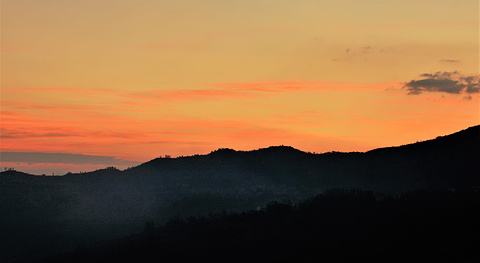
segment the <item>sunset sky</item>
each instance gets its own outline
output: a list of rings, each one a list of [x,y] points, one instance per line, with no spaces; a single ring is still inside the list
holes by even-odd
[[[77,0],[1,0],[1,166],[36,174],[88,171],[112,165],[122,169],[167,154],[173,156],[204,154],[219,148],[250,150],[276,145],[289,145],[301,150],[320,153],[330,151],[366,151],[374,148],[406,144],[448,134],[479,124],[479,0],[309,0],[237,0],[202,1],[188,0]]]

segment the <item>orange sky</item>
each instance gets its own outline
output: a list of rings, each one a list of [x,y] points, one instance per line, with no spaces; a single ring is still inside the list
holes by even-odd
[[[249,150],[281,144],[312,152],[341,151],[364,151],[379,147],[405,144],[433,138],[479,124],[479,4],[477,0],[452,1],[402,0],[272,1],[201,1],[117,0],[113,1],[3,0],[1,4],[1,166],[34,173],[57,174],[97,169],[111,165],[123,168],[167,154],[172,156],[204,154],[221,147]]]

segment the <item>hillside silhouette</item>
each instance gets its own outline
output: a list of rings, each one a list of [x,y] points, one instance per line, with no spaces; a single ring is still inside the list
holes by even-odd
[[[251,178],[256,179],[260,178],[268,182],[283,183],[300,188],[304,187],[321,189],[353,187],[384,192],[400,192],[416,189],[447,188],[468,188],[473,184],[478,185],[480,179],[475,173],[480,144],[480,125],[446,136],[442,136],[432,140],[402,146],[377,149],[364,153],[346,153],[334,152],[322,154],[309,154],[287,146],[278,146],[246,152],[229,149],[220,149],[208,155],[173,159],[159,158],[124,172],[128,174],[158,175],[166,178],[183,176],[192,181],[195,186],[199,186],[197,179],[205,180],[209,187],[216,184],[221,185],[232,182],[242,184],[235,179]],[[190,179],[190,175],[197,176]]]
[[[16,171],[5,171],[0,174],[0,225],[0,262],[23,261],[44,257],[79,246],[89,246],[141,231],[148,220],[160,226],[172,218],[187,218],[191,216],[202,216],[223,211],[227,213],[238,213],[263,207],[273,201],[298,203],[331,189],[357,189],[396,196],[410,191],[448,191],[460,193],[474,191],[480,186],[480,176],[478,172],[478,161],[480,142],[480,125],[453,134],[403,146],[383,148],[361,153],[357,152],[349,153],[333,152],[320,154],[306,153],[288,146],[277,146],[251,151],[236,151],[232,149],[219,149],[208,154],[174,158],[158,158],[137,166],[122,171],[113,167],[85,173],[69,173],[64,176],[35,176]]]
[[[450,191],[414,191],[396,197],[376,195],[372,192],[356,190],[330,190],[298,204],[271,202],[261,210],[238,213],[221,213],[203,217],[191,217],[186,220],[174,219],[159,227],[155,228],[152,222],[146,222],[144,231],[98,247],[82,248],[50,259],[51,262],[249,262],[478,262],[480,258],[478,253],[480,229],[478,225],[480,218],[480,191],[458,193]]]

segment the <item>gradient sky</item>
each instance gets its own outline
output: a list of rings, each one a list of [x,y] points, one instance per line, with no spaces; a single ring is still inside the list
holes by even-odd
[[[364,151],[379,147],[400,145],[433,138],[479,124],[479,2],[475,0],[364,0],[284,1],[262,0],[220,1],[102,0],[1,0],[1,166],[34,173],[57,174],[97,169],[111,165],[124,168],[167,154],[173,156],[204,154],[221,147],[249,150],[281,144],[312,152],[343,151]]]

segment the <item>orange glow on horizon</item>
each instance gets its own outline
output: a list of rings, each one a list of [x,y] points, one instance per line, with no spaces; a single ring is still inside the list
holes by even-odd
[[[276,145],[289,145],[301,150],[320,153],[330,151],[365,151],[375,148],[411,143],[455,132],[480,123],[478,78],[479,70],[479,30],[478,1],[421,3],[411,0],[382,2],[340,1],[243,1],[233,5],[220,1],[213,5],[192,1],[94,1],[50,2],[5,0],[2,4],[1,142],[0,151],[5,152],[36,152],[111,156],[140,163],[165,154],[174,156],[204,154],[219,148],[250,150]],[[38,171],[52,167],[65,170],[70,166],[50,164],[20,164],[27,169]]]

